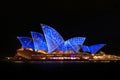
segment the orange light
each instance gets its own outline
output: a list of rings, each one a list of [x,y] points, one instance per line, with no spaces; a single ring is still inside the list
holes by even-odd
[[[19,50],[18,48],[19,51],[23,51],[24,49],[22,46]]]
[[[26,48],[26,50],[33,51],[33,49],[31,48]]]
[[[59,50],[55,50],[52,54],[62,54],[63,52]]]
[[[46,52],[42,50],[39,50],[36,52],[40,53],[47,54]]]

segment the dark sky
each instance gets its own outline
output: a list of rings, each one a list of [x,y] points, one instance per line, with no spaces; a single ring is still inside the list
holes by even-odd
[[[6,7],[8,8],[3,7],[1,12],[0,19],[0,27],[1,27],[0,31],[1,35],[1,39],[0,56],[13,56],[18,48],[20,47],[20,44],[18,40],[17,41],[17,36],[30,36],[30,31],[36,31],[42,33],[41,26],[38,24],[43,23],[49,25],[56,29],[63,37],[66,40],[70,38],[78,36],[82,36],[87,37],[86,41],[85,42],[86,45],[90,45],[100,43],[106,43],[107,45],[105,49],[112,53],[115,51],[117,52],[115,53],[120,53],[120,45],[119,47],[120,41],[120,33],[119,29],[120,23],[120,6],[118,1],[101,1],[103,0],[97,1],[90,1],[92,0],[84,1],[79,1],[75,2],[74,0],[57,1],[59,0],[53,1],[49,0],[51,1],[41,1],[37,4],[32,3],[32,4],[27,3],[22,4],[18,3],[19,4],[11,4]]]

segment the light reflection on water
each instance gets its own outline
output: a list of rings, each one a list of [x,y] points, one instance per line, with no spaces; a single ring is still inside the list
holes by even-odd
[[[13,61],[16,63],[25,63],[38,64],[83,64],[96,63],[104,63],[117,62],[115,61],[24,61],[26,62],[22,61]]]
[[[98,61],[32,61],[30,62],[23,62],[16,64],[17,63],[13,64],[14,67],[14,64],[17,68],[15,69],[20,70],[21,70],[21,69],[25,71],[26,72],[31,72],[32,74],[32,70],[34,72],[54,72],[52,73],[57,72],[88,72],[86,71],[92,72],[94,69],[95,73],[97,70],[98,72],[106,70],[110,70],[114,68],[115,70],[117,65],[118,66],[120,63],[119,61],[118,63],[112,62],[112,63],[109,61],[100,61],[102,62]],[[111,69],[108,69],[109,68]]]

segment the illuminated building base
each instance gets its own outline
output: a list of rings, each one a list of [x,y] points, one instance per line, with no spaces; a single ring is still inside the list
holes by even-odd
[[[11,61],[29,61],[27,62],[32,61],[115,61],[120,60],[120,56],[110,55],[100,52],[96,54],[93,54],[81,52],[75,53],[71,51],[69,52],[64,53],[60,51],[54,51],[53,53],[49,54],[45,53],[47,52],[41,51],[35,52],[28,49],[26,50],[19,49],[18,51],[17,49],[17,54],[13,57],[7,57],[6,60]]]

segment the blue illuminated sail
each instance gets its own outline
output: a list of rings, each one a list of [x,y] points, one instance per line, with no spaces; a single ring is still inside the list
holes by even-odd
[[[89,47],[91,53],[93,54],[100,50],[101,48],[105,46],[105,44],[96,44]]]
[[[74,52],[73,46],[68,42],[70,41],[65,41],[64,45],[65,47],[65,52],[68,51],[69,51],[73,50]]]
[[[33,40],[35,51],[39,50],[43,50],[47,51],[47,47],[45,39],[43,35],[43,34],[36,32],[31,32],[31,35]]]
[[[43,24],[41,24],[42,28],[46,41],[48,49],[48,53],[51,53],[53,51],[59,46],[63,43],[64,43],[64,41],[61,35],[54,29],[47,25]]]
[[[32,38],[26,37],[17,37],[19,40],[23,48],[30,48],[34,49],[33,41]]]
[[[77,52],[81,49],[80,48],[83,44],[86,38],[84,37],[76,37],[66,40],[69,41],[70,45],[71,45],[75,52]]]
[[[94,44],[96,45],[88,46],[84,45],[82,46],[82,50],[85,52],[89,52],[93,54],[94,54],[100,50],[101,48],[105,46],[105,44]]]
[[[80,48],[81,44],[82,46],[86,38],[84,37],[75,37],[70,39],[69,39],[62,44],[56,49],[61,50],[64,52],[67,51],[72,50],[76,52],[78,52]]]
[[[74,51],[74,50],[72,46],[69,42],[70,41],[66,41],[60,45],[60,46],[56,49],[64,52],[71,51],[71,50]]]
[[[84,45],[82,47],[83,52],[90,52],[90,50],[88,46]]]

